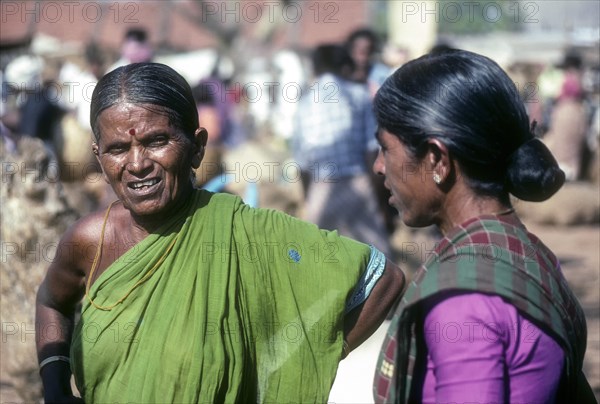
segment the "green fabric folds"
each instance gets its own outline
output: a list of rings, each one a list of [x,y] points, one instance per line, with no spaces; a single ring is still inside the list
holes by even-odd
[[[112,305],[149,272],[175,238],[175,244],[163,263],[121,303],[110,310],[100,310],[85,300],[80,321],[76,326],[72,343],[72,366],[78,387],[86,402],[134,402],[138,403],[175,402],[185,403],[212,402],[326,402],[340,360],[342,348],[344,305],[370,258],[369,246],[339,236],[275,211],[250,208],[235,196],[196,191],[186,211],[123,255],[104,272],[92,286],[90,296],[97,305]]]

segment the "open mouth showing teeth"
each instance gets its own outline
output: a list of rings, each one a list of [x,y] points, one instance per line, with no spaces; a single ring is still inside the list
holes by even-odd
[[[129,187],[136,190],[145,188],[150,187],[157,184],[159,181],[159,179],[152,179],[144,181],[136,182],[129,184]]]

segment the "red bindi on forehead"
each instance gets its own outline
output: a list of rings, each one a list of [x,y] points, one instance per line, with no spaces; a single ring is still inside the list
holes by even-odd
[[[131,128],[128,132],[131,136],[135,136],[136,132],[134,128]]]

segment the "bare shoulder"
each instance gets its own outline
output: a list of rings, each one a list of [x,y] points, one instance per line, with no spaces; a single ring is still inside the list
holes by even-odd
[[[101,236],[105,213],[105,210],[99,210],[83,217],[73,224],[65,233],[61,239],[60,243],[61,251],[66,251],[71,250],[74,254],[63,257],[58,257],[59,259],[64,258],[84,270],[87,265],[81,265],[88,259],[90,254],[98,244]],[[76,262],[82,260],[83,258],[83,262]]]
[[[67,231],[66,235],[70,237],[71,241],[75,241],[84,243],[97,243],[101,234],[105,218],[106,210],[102,209],[91,213],[83,217],[73,224],[71,228]]]
[[[39,304],[51,307],[64,312],[71,312],[83,296],[85,291],[85,282],[95,251],[101,231],[104,216],[102,212],[95,212],[80,219],[67,229],[59,242],[55,256],[49,266],[44,280],[40,286],[37,297]]]
[[[63,300],[70,301],[75,300],[81,296],[85,288],[85,282],[94,259],[101,236],[106,210],[99,210],[83,217],[69,227],[60,240],[55,256],[48,269],[45,280],[42,286],[46,287],[52,296],[52,301],[59,301]]]

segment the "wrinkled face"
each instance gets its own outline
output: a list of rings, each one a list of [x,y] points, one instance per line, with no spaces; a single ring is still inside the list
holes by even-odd
[[[179,130],[172,127],[166,114],[159,113],[156,106],[149,106],[119,103],[103,111],[98,118],[98,126],[100,133],[99,145],[94,145],[94,150],[102,167],[105,178],[126,208],[134,214],[141,216],[163,213],[178,203],[180,198],[191,189],[190,172],[197,149],[193,142]]]
[[[374,172],[385,176],[385,186],[392,193],[388,203],[398,210],[403,221],[406,225],[414,227],[423,227],[433,224],[437,210],[435,183],[431,180],[432,172],[426,168],[425,160],[418,160],[414,158],[404,144],[395,136],[382,129],[380,129],[377,136],[381,147],[373,168]]]

